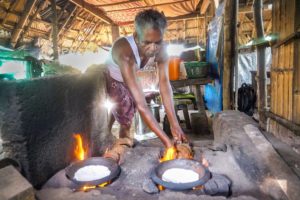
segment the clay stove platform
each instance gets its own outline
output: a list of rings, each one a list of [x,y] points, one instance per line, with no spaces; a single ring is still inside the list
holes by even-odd
[[[160,192],[160,193],[151,195],[144,192],[142,188],[144,180],[149,179],[151,170],[158,162],[158,156],[161,148],[158,140],[153,140],[142,144],[140,142],[137,146],[126,153],[125,163],[121,166],[122,170],[120,177],[114,182],[107,187],[93,190],[86,192],[72,192],[72,190],[67,187],[59,187],[62,186],[68,186],[68,181],[64,176],[64,172],[62,171],[54,176],[43,189],[37,192],[38,199],[43,200],[50,200],[54,199],[58,200],[79,199],[107,199],[105,200],[114,199],[141,199],[145,200],[150,199],[183,199],[188,200],[201,199],[216,200],[227,199],[224,197],[212,197],[205,195],[200,191],[177,192],[166,190]],[[250,195],[263,197],[264,196],[255,185],[256,184],[247,179],[245,174],[240,170],[238,165],[233,158],[230,151],[224,152],[215,152],[209,149],[213,141],[198,141],[195,147],[196,153],[195,158],[199,160],[202,151],[210,164],[210,169],[212,172],[216,172],[227,175],[233,182],[233,195],[241,197],[240,195]],[[254,198],[245,196],[241,199],[245,199],[253,200]]]
[[[299,191],[297,188],[300,181],[268,141],[258,129],[256,124],[252,119],[245,115],[237,112],[222,112],[215,117],[213,126],[214,134],[214,140],[201,140],[193,139],[196,160],[200,160],[202,154],[209,161],[209,170],[213,173],[222,174],[228,177],[232,182],[230,199],[240,199],[245,200],[262,199],[266,200],[277,199],[283,200],[288,199],[297,199]],[[155,139],[138,144],[125,154],[125,163],[121,165],[122,171],[120,176],[115,182],[104,188],[95,189],[88,192],[73,192],[67,187],[70,184],[64,175],[64,170],[57,174],[40,190],[36,194],[38,199],[43,200],[74,200],[79,199],[92,200],[106,199],[104,200],[117,199],[127,200],[138,199],[148,200],[178,199],[191,200],[198,199],[215,200],[228,199],[221,196],[213,196],[204,195],[203,191],[199,190],[180,192],[165,190],[155,194],[149,194],[145,192],[142,187],[145,180],[149,179],[150,172],[158,162],[158,155],[162,147],[159,140]]]

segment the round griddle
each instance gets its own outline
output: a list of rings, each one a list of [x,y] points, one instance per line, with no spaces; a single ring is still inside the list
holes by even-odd
[[[100,157],[92,157],[85,160],[72,163],[65,169],[67,178],[71,180],[74,183],[78,185],[89,185],[94,186],[99,185],[106,182],[111,181],[116,178],[120,173],[121,170],[119,166],[114,160],[106,158]],[[110,175],[105,177],[101,179],[90,181],[79,181],[74,178],[74,176],[77,170],[88,165],[99,165],[106,166],[111,171]]]
[[[158,165],[152,172],[151,177],[153,181],[157,184],[164,186],[166,188],[173,190],[186,190],[191,189],[197,186],[203,185],[204,184],[210,179],[211,175],[208,169],[205,167],[199,162],[194,160],[182,159],[175,159],[177,160],[172,160],[163,162]],[[162,180],[162,176],[165,171],[172,168],[180,168],[190,170],[192,170],[198,174],[199,174],[199,180],[194,182],[184,183],[177,183],[167,182]]]

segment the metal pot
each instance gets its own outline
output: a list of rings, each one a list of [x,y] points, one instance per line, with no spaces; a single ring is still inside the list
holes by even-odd
[[[135,128],[136,136],[139,137],[143,137],[143,135],[150,134],[154,134],[150,128],[146,125],[142,119],[139,113],[137,112],[136,111],[135,118]],[[161,107],[157,104],[149,104],[148,107],[149,109],[152,113],[157,121],[158,122],[160,121],[159,112],[159,107]]]
[[[191,189],[195,187],[203,185],[211,178],[211,174],[210,171],[199,162],[194,160],[182,159],[174,159],[176,160],[171,160],[160,163],[152,172],[151,174],[151,178],[155,183],[163,186],[168,189],[175,190],[186,190]],[[162,176],[165,171],[172,168],[180,168],[185,169],[192,170],[198,174],[199,174],[199,180],[194,182],[184,183],[177,183],[167,182],[162,179]]]
[[[116,178],[117,178],[121,171],[120,167],[114,160],[106,158],[100,157],[92,157],[81,161],[75,162],[71,164],[65,169],[66,175],[66,177],[78,186],[88,185],[93,186],[99,185],[106,182],[111,181]],[[101,179],[90,181],[79,181],[74,178],[76,171],[81,168],[90,165],[102,165],[107,167],[111,171],[110,175]]]

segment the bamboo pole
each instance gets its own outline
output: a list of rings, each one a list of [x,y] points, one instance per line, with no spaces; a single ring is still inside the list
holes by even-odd
[[[267,103],[267,95],[266,76],[265,55],[265,47],[263,46],[257,46],[257,88],[258,104],[259,120],[260,126],[265,128],[266,120],[264,113]],[[264,30],[262,12],[263,4],[262,0],[254,0],[253,7],[254,22],[256,30],[257,38],[263,38],[264,36]]]

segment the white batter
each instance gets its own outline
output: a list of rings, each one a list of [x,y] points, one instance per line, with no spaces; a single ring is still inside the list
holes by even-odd
[[[197,181],[199,180],[199,175],[195,172],[192,170],[183,169],[179,168],[172,168],[165,171],[162,176],[162,180],[167,182],[180,183],[187,183]]]
[[[101,165],[90,165],[83,167],[79,169],[75,172],[74,178],[78,181],[91,181],[101,179],[105,177],[110,175],[111,171],[108,168],[108,167]]]

